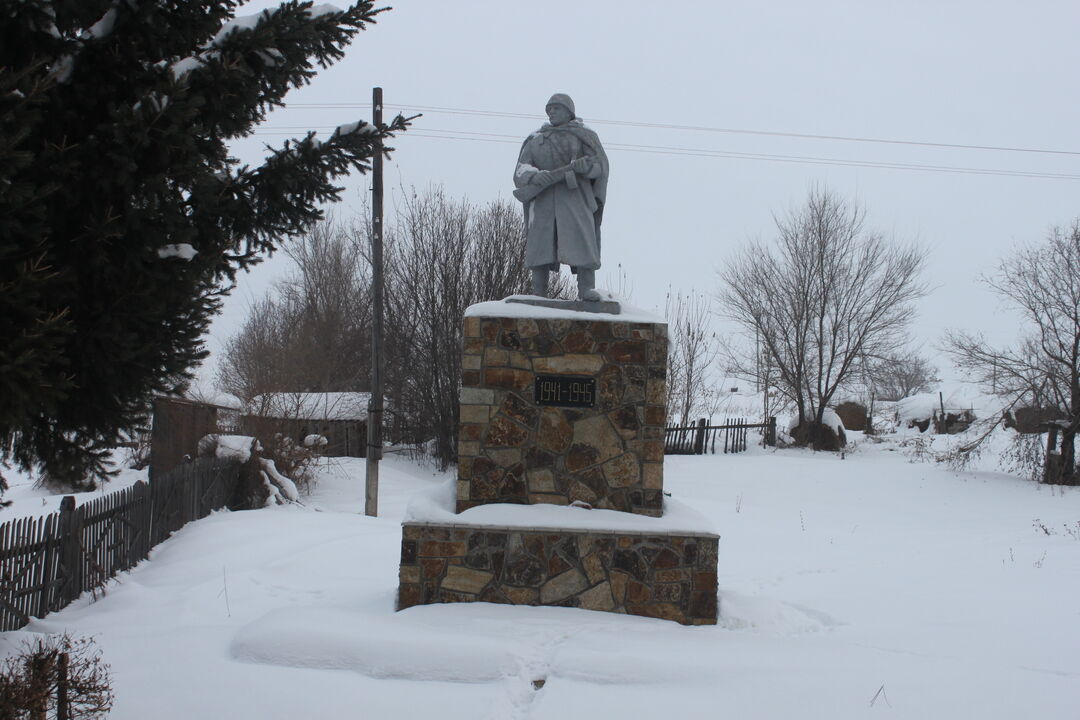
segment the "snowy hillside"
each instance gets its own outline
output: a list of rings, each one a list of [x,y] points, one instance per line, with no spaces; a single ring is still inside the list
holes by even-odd
[[[487,604],[422,606],[394,613],[401,518],[410,495],[446,479],[396,457],[383,463],[380,519],[363,517],[363,460],[333,460],[326,467],[308,505],[215,515],[186,527],[93,604],[86,598],[20,632],[0,635],[0,650],[8,652],[29,633],[69,631],[95,637],[114,673],[116,720],[212,718],[553,718],[868,718],[1076,718],[1080,698],[1080,491],[1041,486],[999,473],[955,473],[933,463],[913,462],[895,443],[869,443],[854,432],[858,445],[845,455],[755,448],[740,456],[668,457],[666,490],[711,518],[720,533],[720,626],[688,628],[664,621],[568,609],[496,606]]]

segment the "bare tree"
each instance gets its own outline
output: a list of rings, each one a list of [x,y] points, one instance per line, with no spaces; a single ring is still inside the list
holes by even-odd
[[[821,429],[823,414],[835,392],[854,377],[861,358],[882,358],[898,352],[905,339],[904,331],[914,314],[913,302],[927,291],[919,277],[926,253],[915,245],[898,245],[865,228],[866,212],[860,205],[849,203],[825,188],[812,187],[804,207],[777,221],[776,244],[750,243],[721,272],[719,297],[724,315],[741,326],[749,339],[757,336],[759,349],[733,349],[730,360],[739,375],[763,381],[764,367],[776,375],[770,380],[797,411],[796,441],[818,447],[828,445],[828,434]]]
[[[865,360],[866,384],[877,400],[896,401],[915,394],[928,391],[934,384],[940,381],[937,375],[937,370],[926,358],[914,351],[908,351],[882,358]]]
[[[227,342],[217,376],[217,386],[249,404],[255,397],[275,393],[355,391],[366,389],[369,376],[370,280],[366,265],[358,254],[348,229],[331,219],[288,242],[283,249],[294,264],[289,274],[253,306],[241,330]]]
[[[466,307],[479,302],[500,299],[512,294],[528,292],[529,278],[524,262],[525,235],[520,208],[506,201],[495,201],[483,206],[449,198],[441,188],[431,187],[422,193],[412,192],[404,200],[386,234],[385,266],[386,284],[386,388],[390,421],[407,430],[414,440],[432,439],[434,455],[443,467],[456,460],[463,320]],[[366,230],[361,227],[355,236],[361,248],[367,248]],[[567,293],[565,279],[554,284],[555,293]]]
[[[705,412],[710,404],[709,392],[714,379],[711,371],[718,354],[718,338],[710,328],[709,301],[704,294],[693,292],[685,294],[669,290],[666,297],[665,316],[667,320],[669,341],[667,383],[667,406],[669,418],[676,416],[684,423],[694,420],[697,414]]]
[[[434,454],[443,466],[456,460],[463,312],[471,304],[529,291],[528,273],[524,265],[524,225],[519,206],[499,200],[484,206],[450,198],[436,186],[421,193],[409,192],[386,227],[384,258],[385,301],[384,376],[390,439],[417,445],[434,440]],[[370,224],[365,218],[344,226],[330,220],[284,248],[295,266],[290,275],[253,308],[242,330],[228,341],[217,378],[218,386],[250,404],[257,398],[283,398],[295,393],[364,390],[370,386]],[[556,296],[567,296],[570,284],[562,277],[553,280]]]
[[[1026,404],[1056,410],[1060,419],[1053,424],[1061,434],[1061,444],[1053,463],[1048,463],[1042,476],[1049,483],[1072,483],[1077,481],[1075,466],[1075,439],[1080,423],[1080,222],[1079,218],[1068,228],[1053,227],[1044,243],[1022,247],[1001,262],[995,275],[984,279],[985,283],[1019,311],[1024,321],[1024,334],[1016,347],[994,348],[980,337],[964,332],[951,332],[946,337],[945,348],[957,366],[1013,407]],[[1038,454],[1020,453],[1014,450],[1013,457],[1026,457],[1028,469],[1039,473]]]
[[[298,315],[293,308],[284,303],[272,291],[251,307],[242,329],[227,341],[216,375],[216,387],[235,396],[245,403],[262,394],[282,390],[289,386],[291,369],[298,365],[289,356],[291,330],[295,327]]]
[[[368,383],[371,311],[370,294],[370,274],[346,227],[331,219],[284,246],[284,250],[296,266],[280,288],[282,298],[299,313],[299,322],[295,330],[296,360],[303,368],[303,390],[324,392],[365,389]]]

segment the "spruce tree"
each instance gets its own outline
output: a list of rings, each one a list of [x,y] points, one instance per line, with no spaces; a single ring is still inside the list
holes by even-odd
[[[89,485],[104,473],[103,454],[142,415],[152,394],[182,388],[206,352],[202,339],[238,271],[254,265],[283,237],[305,231],[321,218],[320,205],[340,197],[334,180],[352,170],[366,171],[382,140],[409,125],[403,117],[377,128],[361,121],[343,126],[321,142],[311,133],[271,149],[260,167],[241,165],[228,155],[228,142],[248,135],[292,89],[310,82],[317,69],[340,59],[351,40],[383,11],[365,0],[343,9],[292,0],[275,9],[236,19],[237,0],[0,0],[0,446],[0,458],[74,487]]]

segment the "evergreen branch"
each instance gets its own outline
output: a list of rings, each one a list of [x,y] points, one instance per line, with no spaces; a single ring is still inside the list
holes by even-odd
[[[264,120],[269,109],[283,105],[283,99],[289,91],[308,84],[316,73],[316,65],[326,68],[344,56],[344,49],[356,34],[375,21],[375,16],[387,9],[375,9],[371,0],[365,0],[343,11],[312,13],[312,2],[292,0],[277,8],[259,13],[253,27],[227,26],[201,52],[172,65],[172,72],[178,75],[177,84],[193,96],[204,98],[206,103],[200,110],[199,124],[208,135],[231,138],[249,135],[255,124]]]
[[[378,152],[389,153],[391,149],[382,146],[382,140],[406,129],[413,118],[405,118],[399,115],[389,124],[377,129],[362,120],[348,127],[348,132],[335,131],[328,140],[320,143],[311,132],[301,140],[287,140],[282,149],[275,151],[260,168],[253,170],[242,169],[237,178],[238,191],[250,201],[245,214],[233,216],[232,235],[251,239],[300,233],[322,218],[318,204],[337,201],[343,188],[333,184],[333,180],[355,170],[366,174],[371,168],[370,159]]]

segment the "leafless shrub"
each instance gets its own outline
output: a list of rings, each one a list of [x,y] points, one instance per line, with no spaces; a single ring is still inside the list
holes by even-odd
[[[120,448],[123,448],[122,455],[123,462],[126,467],[137,470],[142,470],[150,464],[151,440],[151,429],[147,427],[134,427],[128,435],[128,439],[120,443]]]
[[[865,361],[866,383],[877,399],[888,401],[897,401],[909,396],[928,391],[936,383],[941,382],[937,376],[937,370],[927,359],[916,352],[910,350],[902,353]]]
[[[753,243],[743,248],[720,273],[721,287],[719,294],[723,314],[744,328],[746,344],[727,348],[729,364],[737,374],[774,388],[797,410],[798,426],[821,426],[823,414],[837,390],[855,378],[862,358],[885,358],[899,353],[906,341],[905,330],[914,314],[913,302],[927,291],[919,279],[926,253],[914,245],[899,245],[865,229],[866,212],[860,205],[848,203],[825,188],[811,188],[805,206],[776,221],[778,233],[775,244]],[[803,439],[817,437],[810,428]]]
[[[898,446],[913,462],[917,461],[924,462],[946,462],[941,453],[935,450],[933,446],[934,442],[934,436],[926,436],[921,435],[913,437],[905,438],[897,443]]]
[[[684,423],[692,421],[701,414],[708,414],[711,405],[715,405],[718,393],[714,393],[712,370],[718,355],[719,343],[717,336],[710,328],[710,313],[708,297],[694,291],[686,294],[669,290],[666,297],[665,314],[668,325],[667,409],[669,418],[677,417]]]
[[[432,440],[433,453],[443,468],[456,459],[463,312],[470,305],[528,291],[529,279],[524,263],[525,234],[520,208],[501,200],[482,206],[449,198],[441,188],[432,187],[422,193],[412,192],[404,199],[396,221],[386,232],[385,374],[390,420],[411,429],[415,439]],[[366,248],[366,232],[354,235],[361,249]]]
[[[86,720],[103,717],[111,710],[113,699],[108,665],[101,660],[101,655],[89,638],[76,638],[66,634],[57,636],[49,636],[26,642],[21,652],[6,659],[0,667],[0,717],[13,720],[45,720],[52,717],[58,720]]]
[[[989,438],[998,428],[1002,421],[1002,417],[992,417],[974,421],[972,425],[974,438],[949,449],[930,451],[930,445],[933,439],[925,440],[920,436],[917,440],[925,441],[927,451],[919,455],[919,459],[928,460],[946,464],[956,470],[965,470],[970,468],[984,453],[987,447],[986,442]]]

